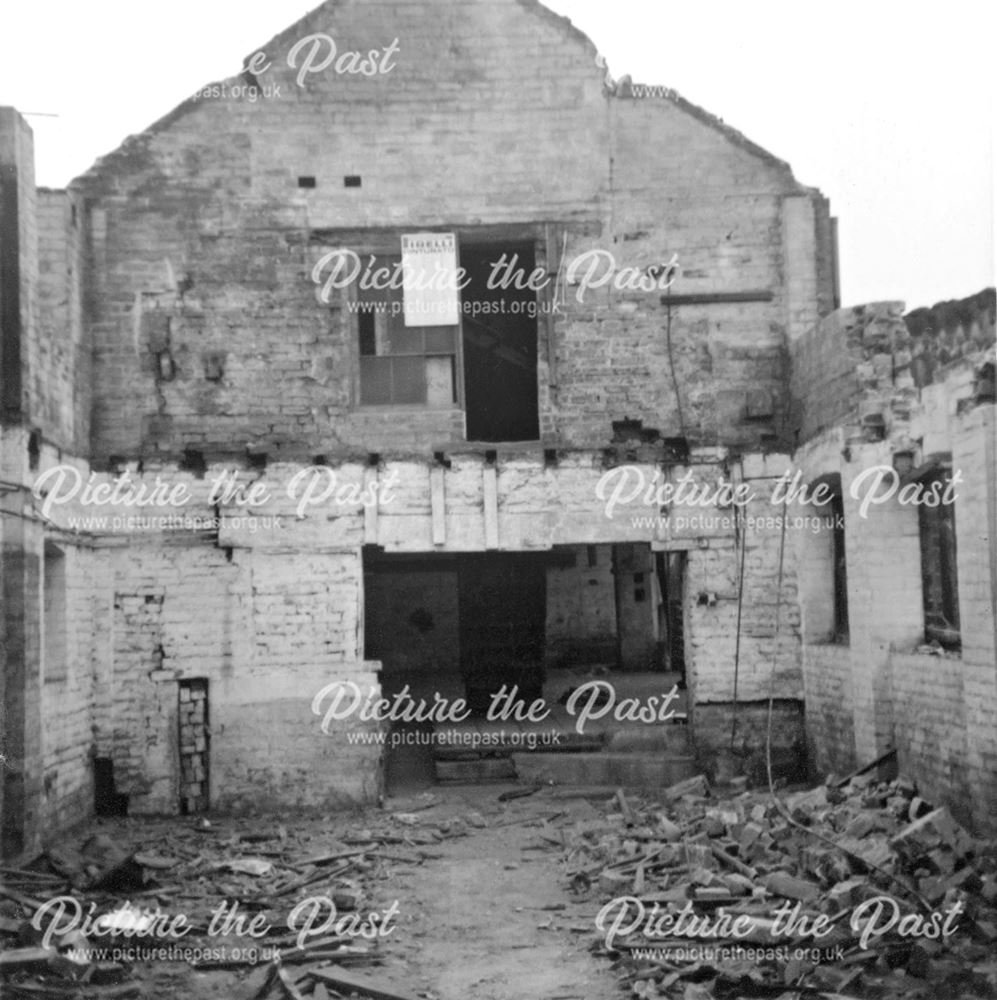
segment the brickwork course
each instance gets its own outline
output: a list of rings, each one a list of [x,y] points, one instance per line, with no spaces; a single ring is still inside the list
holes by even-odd
[[[660,599],[650,580],[671,557],[682,569],[677,611],[692,734],[705,759],[721,750],[741,703],[739,749],[756,771],[766,735],[759,707],[778,698],[778,751],[840,772],[896,746],[906,771],[968,822],[984,827],[997,815],[997,675],[995,671],[993,292],[908,313],[899,302],[839,309],[830,205],[780,161],[710,114],[668,91],[647,99],[606,77],[593,44],[565,19],[528,0],[409,3],[326,3],[261,47],[242,75],[207,86],[58,192],[34,188],[31,129],[13,108],[0,108],[0,353],[4,376],[0,433],[4,854],[19,854],[90,815],[101,796],[124,796],[131,814],[270,808],[328,809],[378,800],[384,772],[381,723],[351,717],[323,731],[312,698],[334,680],[375,694],[384,680],[371,641],[398,671],[454,667],[459,618],[456,567],[469,553],[558,553],[545,568],[547,660],[616,648],[618,622]],[[364,405],[365,373],[392,335],[389,319],[360,320],[356,285],[321,293],[332,251],[398,257],[403,234],[454,233],[462,262],[517,251],[545,276],[532,326],[464,314],[458,344],[386,367],[395,405]],[[944,652],[925,641],[917,508],[889,502],[862,513],[848,487],[870,465],[919,469],[941,457],[963,475],[955,518],[961,649]],[[841,476],[850,622],[847,642],[828,633],[829,533],[777,527],[779,479],[792,468],[808,481]],[[711,501],[684,521],[645,489],[608,511],[604,478],[615,471],[633,483],[750,484],[752,526],[738,525],[731,506]],[[32,488],[41,478],[55,491],[60,467],[102,483],[183,486],[185,503],[128,508],[81,494],[48,506]],[[368,571],[373,552],[436,561],[393,583]],[[306,73],[304,38],[336,38],[341,59]],[[501,413],[504,378],[524,414],[506,438],[481,399]],[[616,560],[636,544],[645,559],[622,606]],[[212,487],[227,474],[255,490],[248,502]],[[612,259],[614,279],[585,284],[586,264]],[[350,72],[352,51],[378,52],[377,72]],[[313,504],[300,502],[313,474],[333,488]],[[627,649],[637,668],[659,653],[637,643]]]

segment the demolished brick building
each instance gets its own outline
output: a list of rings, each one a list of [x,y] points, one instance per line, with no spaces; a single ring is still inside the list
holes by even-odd
[[[13,108],[0,109],[0,301],[4,755],[3,853],[16,854],[119,797],[133,813],[338,805],[377,800],[384,748],[356,737],[380,726],[352,717],[322,731],[312,699],[336,679],[364,690],[460,677],[470,697],[507,679],[530,691],[549,663],[607,663],[615,670],[662,670],[685,678],[693,743],[704,760],[726,745],[737,703],[745,754],[763,747],[766,699],[775,698],[778,748],[842,770],[893,747],[929,795],[983,825],[997,813],[997,680],[994,627],[993,295],[905,321],[900,304],[838,310],[834,227],[825,198],[736,131],[670,91],[649,97],[607,77],[592,43],[562,18],[527,0],[459,4],[326,3],[260,49],[240,76],[206,88],[60,191],[34,188],[31,131]],[[865,507],[849,487],[866,469],[886,465],[908,484],[962,472],[953,516],[942,522],[896,497]],[[789,469],[828,486],[843,530],[778,530],[773,495]],[[392,287],[373,273],[420,252],[459,263],[468,278],[460,297]],[[660,502],[660,486],[687,482],[713,500],[683,515]],[[125,480],[156,503],[118,504],[108,488]],[[422,300],[457,312],[428,327],[415,318]],[[735,514],[723,484],[749,484],[753,499]]]

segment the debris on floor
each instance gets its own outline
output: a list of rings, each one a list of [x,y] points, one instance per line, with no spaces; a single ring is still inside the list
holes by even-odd
[[[912,783],[859,774],[815,788],[773,796],[738,786],[718,792],[700,775],[663,790],[653,801],[619,790],[601,797],[589,789],[512,786],[505,790],[480,789],[462,802],[454,790],[391,801],[384,810],[310,820],[124,820],[98,824],[87,836],[55,846],[20,868],[0,869],[0,991],[6,1000],[149,997],[194,1000],[324,1000],[352,997],[380,1000],[449,1000],[426,986],[454,953],[459,982],[479,985],[458,995],[513,996],[501,983],[535,981],[545,955],[573,955],[570,975],[560,967],[546,970],[547,990],[523,1000],[568,996],[596,1000],[627,996],[651,1000],[736,1000],[758,996],[790,1000],[964,1000],[997,996],[997,844],[971,836],[950,813],[923,800]],[[502,898],[510,935],[485,934],[518,950],[465,960],[482,928],[494,922],[494,898]],[[407,921],[403,934],[392,936],[400,897]],[[600,973],[615,976],[617,988],[593,985]]]
[[[910,780],[878,781],[875,775],[857,774],[851,779],[773,798],[766,790],[715,797],[701,777],[666,790],[652,803],[618,793],[608,804],[608,812],[564,829],[568,886],[576,901],[588,903],[588,920],[575,929],[598,929],[593,949],[613,961],[621,983],[634,997],[700,1000],[757,997],[850,999],[903,997],[909,1000],[997,997],[997,842],[973,838],[948,812],[922,801]]]
[[[123,821],[105,824],[80,844],[61,843],[21,867],[0,870],[0,994],[12,1000],[65,997],[124,998],[145,995],[166,996],[194,996],[183,979],[193,973],[225,975],[238,992],[222,991],[228,1000],[272,997],[322,998],[351,995],[399,1000],[412,1000],[414,994],[368,972],[390,951],[399,902],[391,897],[393,877],[398,865],[417,866],[433,855],[426,848],[466,834],[482,817],[417,819],[436,800],[429,797],[397,811],[302,825],[299,832],[279,823],[235,820]]]

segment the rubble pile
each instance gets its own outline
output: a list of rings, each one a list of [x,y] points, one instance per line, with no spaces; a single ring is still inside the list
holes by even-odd
[[[905,997],[909,1000],[997,997],[997,842],[973,838],[947,811],[921,800],[913,783],[901,777],[888,782],[862,775],[796,793],[741,792],[715,798],[702,776],[668,789],[657,802],[637,802],[618,792],[607,814],[575,825],[565,834],[569,886],[576,899],[588,902],[599,935],[592,949],[614,960],[623,986],[635,997],[699,1000],[759,997],[848,999]]]
[[[261,1000],[266,996],[322,999],[354,995],[409,1000],[409,994],[389,986],[365,970],[382,962],[397,911],[390,902],[393,875],[400,865],[419,865],[432,856],[431,845],[468,832],[460,817],[433,823],[418,822],[416,812],[377,815],[375,828],[340,819],[334,833],[328,823],[306,823],[296,830],[277,822],[182,820],[107,823],[82,843],[51,848],[21,868],[0,868],[0,994],[13,1000],[83,997],[194,996],[194,987],[185,978],[191,972],[225,974],[225,996]],[[219,996],[206,986],[204,996]]]

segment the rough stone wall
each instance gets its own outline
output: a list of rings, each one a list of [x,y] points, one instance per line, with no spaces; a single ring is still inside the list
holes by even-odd
[[[344,245],[363,251],[397,244],[398,234],[427,226],[452,227],[465,236],[486,230],[535,240],[550,269],[596,247],[614,254],[617,266],[644,267],[678,254],[682,272],[675,293],[764,292],[771,298],[747,303],[662,305],[660,293],[592,289],[579,303],[568,285],[563,316],[539,322],[539,370],[542,435],[575,446],[602,446],[613,420],[629,416],[670,434],[751,445],[784,435],[784,342],[789,324],[817,317],[816,279],[790,282],[801,231],[810,233],[810,272],[822,199],[797,185],[787,167],[676,99],[625,99],[606,93],[591,43],[540,6],[504,0],[459,5],[327,4],[264,47],[273,64],[259,80],[282,88],[272,99],[194,99],[102,161],[74,187],[88,198],[96,372],[95,453],[102,458],[196,449],[214,453],[254,448],[294,458],[366,450],[421,450],[462,437],[461,413],[449,410],[415,413],[400,424],[395,414],[358,412],[352,402],[355,335],[343,294],[320,306],[309,274],[324,251]],[[317,30],[363,49],[389,44],[385,24],[400,40],[394,70],[379,77],[314,74],[298,87],[284,57],[297,40]],[[670,324],[677,379],[671,377],[666,334]],[[785,215],[804,215],[787,237]],[[347,175],[362,177],[362,188],[343,187]],[[314,177],[315,188],[298,188],[298,176]]]

